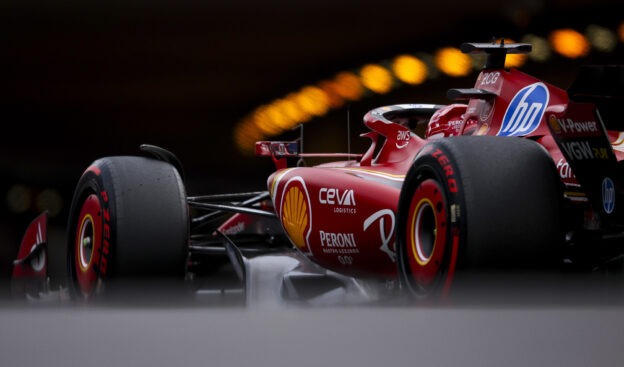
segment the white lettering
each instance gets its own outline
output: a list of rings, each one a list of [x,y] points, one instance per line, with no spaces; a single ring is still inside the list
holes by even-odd
[[[338,189],[334,188],[321,188],[319,191],[319,202],[322,204],[332,205],[349,206],[355,206],[356,204],[354,193],[353,189],[347,189],[342,192]]]
[[[339,262],[344,265],[352,265],[353,263],[353,257],[349,256],[339,256],[337,257]]]
[[[500,73],[498,72],[492,72],[490,73],[485,73],[481,82],[481,85],[490,85],[495,84],[500,76]]]
[[[597,132],[599,131],[596,121],[575,121],[569,118],[565,119],[559,119],[557,120],[564,132],[576,133]]]
[[[575,141],[570,142],[563,142],[562,146],[565,152],[568,157],[572,157],[578,160],[589,159],[593,159],[594,157],[591,147],[588,141],[580,141],[582,142]]]
[[[363,226],[365,232],[374,222],[379,221],[379,229],[382,245],[380,246],[380,250],[388,255],[393,262],[397,261],[396,260],[396,251],[390,248],[390,242],[394,233],[395,221],[395,217],[393,211],[389,209],[384,209],[374,213],[365,220]],[[389,218],[390,222],[390,225],[386,233],[385,217]]]
[[[399,141],[406,141],[410,139],[410,131],[404,130],[400,130],[399,132],[398,130],[397,139]]]
[[[571,178],[575,178],[575,176],[569,164],[566,160],[562,158],[562,159],[559,160],[557,164],[557,168],[561,178],[567,179]]]
[[[357,247],[356,244],[353,233],[336,233],[321,231],[319,231],[320,239],[322,247],[338,247],[342,248],[347,247],[353,248]]]

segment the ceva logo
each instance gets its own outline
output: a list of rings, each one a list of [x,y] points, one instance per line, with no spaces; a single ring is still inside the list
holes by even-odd
[[[543,83],[535,83],[520,90],[513,98],[507,108],[499,131],[497,135],[502,136],[523,136],[529,134],[537,129],[542,118],[549,101],[549,91]]]

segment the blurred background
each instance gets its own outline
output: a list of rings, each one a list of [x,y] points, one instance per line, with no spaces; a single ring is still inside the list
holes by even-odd
[[[298,136],[297,125],[305,124],[305,151],[362,151],[365,147],[357,136],[364,131],[361,118],[368,110],[382,105],[402,103],[448,103],[446,89],[472,86],[482,61],[456,54],[461,42],[486,42],[495,37],[534,43],[534,54],[516,61],[523,71],[567,89],[581,64],[624,62],[624,22],[616,0],[497,0],[409,2],[396,0],[383,1],[273,0],[150,1],[6,0],[0,2],[0,82],[0,119],[4,131],[0,135],[0,269],[7,278],[24,228],[40,211],[49,210],[51,222],[50,241],[63,248],[64,226],[74,186],[87,165],[101,156],[141,154],[139,145],[145,143],[162,146],[176,154],[185,167],[189,195],[263,189],[273,166],[269,159],[252,156],[253,141],[264,139],[292,139]]]

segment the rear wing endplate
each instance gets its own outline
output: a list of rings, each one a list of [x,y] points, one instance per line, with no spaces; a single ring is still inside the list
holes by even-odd
[[[460,47],[461,51],[466,54],[487,54],[488,56],[485,67],[487,69],[500,69],[504,68],[505,60],[507,54],[526,54],[532,52],[532,45],[527,43],[511,43],[505,44],[503,39],[498,43],[494,42],[486,43],[463,43]]]

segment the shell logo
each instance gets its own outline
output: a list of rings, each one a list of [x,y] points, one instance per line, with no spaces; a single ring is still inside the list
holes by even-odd
[[[300,250],[305,253],[311,254],[308,244],[308,238],[310,234],[312,226],[312,216],[310,204],[310,198],[304,182],[301,177],[297,176],[290,179],[286,184],[282,193],[281,206],[281,219],[284,230],[294,245]]]
[[[282,224],[292,242],[301,250],[307,249],[306,240],[306,232],[310,226],[309,208],[307,196],[300,187],[294,185],[288,189],[282,201],[282,214],[281,216]]]
[[[556,117],[554,116],[556,115],[550,115],[548,121],[552,129],[556,134],[560,134],[561,133],[561,129]]]

